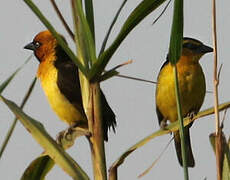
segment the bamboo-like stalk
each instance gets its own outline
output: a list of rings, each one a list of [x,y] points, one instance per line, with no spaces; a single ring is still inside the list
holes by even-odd
[[[90,82],[81,72],[79,72],[83,104],[87,116],[88,122],[89,131],[91,135],[89,139],[90,144],[92,161],[94,176],[94,180],[106,180],[107,178],[106,163],[105,156],[104,143],[102,121],[101,111],[100,94],[100,88],[99,83],[95,82],[95,83]],[[89,58],[94,58],[94,51],[89,49],[92,44],[85,43],[86,37],[84,36],[90,35],[91,31],[88,31],[88,34],[82,34],[82,30],[87,30],[87,21],[84,16],[82,9],[82,4],[76,0],[71,0],[72,4],[73,16],[75,27],[75,35],[78,55],[81,62],[86,66],[94,60]],[[93,55],[89,55],[91,52]],[[91,41],[93,43],[92,38]]]
[[[90,138],[89,137],[90,142],[92,161],[93,162],[94,178],[96,180],[107,180],[106,162],[104,144],[103,133],[102,122],[101,109],[100,94],[100,90],[98,82],[93,84],[90,84],[90,92],[89,105],[91,106],[87,111],[88,116],[88,121],[89,129],[92,134]]]
[[[212,2],[213,9],[212,10],[212,33],[213,37],[214,53],[214,72],[213,76],[214,94],[214,101],[215,117],[216,135],[215,147],[216,149],[216,160],[217,176],[217,180],[221,180],[222,179],[221,164],[221,137],[220,124],[218,106],[219,102],[218,97],[218,86],[219,82],[217,68],[217,42],[216,23],[216,1],[214,0]]]

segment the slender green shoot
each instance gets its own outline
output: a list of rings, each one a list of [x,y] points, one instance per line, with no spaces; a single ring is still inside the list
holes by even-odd
[[[27,59],[20,67],[15,70],[15,72],[10,75],[11,76],[7,78],[0,86],[0,94],[1,94],[13,79],[15,76],[24,66],[25,65],[28,63],[33,56],[34,55],[30,55]]]
[[[109,61],[120,45],[123,41],[134,28],[148,15],[160,6],[162,3],[166,1],[167,0],[143,0],[131,13],[123,25],[119,33],[116,38],[110,46],[110,47],[103,52],[99,57],[97,61],[93,66],[90,72],[89,79],[93,79],[97,76],[101,75]]]
[[[182,49],[183,31],[183,0],[175,0],[174,3],[174,10],[172,26],[171,31],[170,42],[169,55],[169,60],[173,67],[174,78],[175,90],[177,109],[178,118],[180,126],[180,130],[179,130],[181,142],[181,149],[183,166],[184,174],[184,180],[188,180],[189,178],[187,162],[187,155],[186,157],[187,147],[185,146],[184,127],[182,113],[182,107],[180,97],[179,86],[179,82],[178,77],[176,64],[180,58]]]
[[[88,22],[90,30],[91,30],[92,36],[94,43],[95,45],[95,29],[94,20],[94,16],[93,1],[91,0],[85,0],[85,10],[86,18]]]
[[[99,53],[99,56],[104,52],[109,36],[110,35],[113,28],[121,12],[127,1],[128,0],[124,0],[117,12],[109,28],[103,41],[101,49]]]
[[[2,145],[0,149],[0,160],[1,158],[3,153],[9,141],[9,140],[11,137],[17,123],[18,119],[18,118],[15,117],[15,118],[10,128],[7,133]],[[32,92],[35,84],[36,82],[36,78],[34,78],[24,98],[23,99],[22,104],[21,102],[20,108],[23,109]]]
[[[64,18],[57,5],[55,1],[56,0],[50,0],[52,5],[53,5],[54,9],[55,10],[63,25],[70,36],[74,41],[74,35],[67,23]]]
[[[177,68],[175,64],[173,67],[175,83],[176,84],[175,89],[176,96],[177,102],[177,111],[180,128],[179,129],[181,141],[181,145],[182,157],[184,172],[184,179],[187,180],[189,179],[187,163],[186,149],[185,142],[184,133],[185,135],[184,131],[184,127],[182,113],[181,101],[180,98],[179,85],[177,73]]]

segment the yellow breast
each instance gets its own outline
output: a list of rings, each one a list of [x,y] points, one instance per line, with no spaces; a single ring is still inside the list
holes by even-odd
[[[201,67],[197,61],[197,63],[186,61],[182,61],[177,64],[179,84],[180,94],[181,96],[182,114],[184,118],[188,113],[193,111],[198,112],[203,102],[205,95],[206,88],[204,75]],[[177,120],[177,113],[176,102],[175,91],[174,78],[172,66],[169,64],[162,69],[158,77],[158,82],[156,92],[156,104],[160,111],[164,117],[172,122]]]
[[[60,91],[57,85],[57,70],[50,61],[44,61],[46,62],[41,62],[37,75],[41,82],[42,87],[48,99],[50,105],[52,109],[53,109],[60,119],[66,122],[71,125],[81,120],[84,120],[84,117],[82,117],[82,113],[72,105]]]

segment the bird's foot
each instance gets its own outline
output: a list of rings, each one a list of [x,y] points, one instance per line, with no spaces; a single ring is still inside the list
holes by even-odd
[[[189,113],[188,112],[187,117],[191,120],[198,114],[194,111],[193,111]]]
[[[70,147],[74,144],[75,139],[82,136],[91,136],[91,134],[88,129],[80,128],[82,127],[79,127],[71,126],[65,130],[60,132],[57,136],[56,140],[59,145],[60,145],[65,149],[69,148]]]
[[[167,121],[163,120],[160,122],[160,128],[164,130],[167,130],[166,126],[167,127],[168,126]]]

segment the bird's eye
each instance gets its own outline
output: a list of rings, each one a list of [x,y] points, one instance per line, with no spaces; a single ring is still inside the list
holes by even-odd
[[[36,41],[35,43],[34,41],[34,45],[36,49],[39,48],[41,44],[40,43]]]

